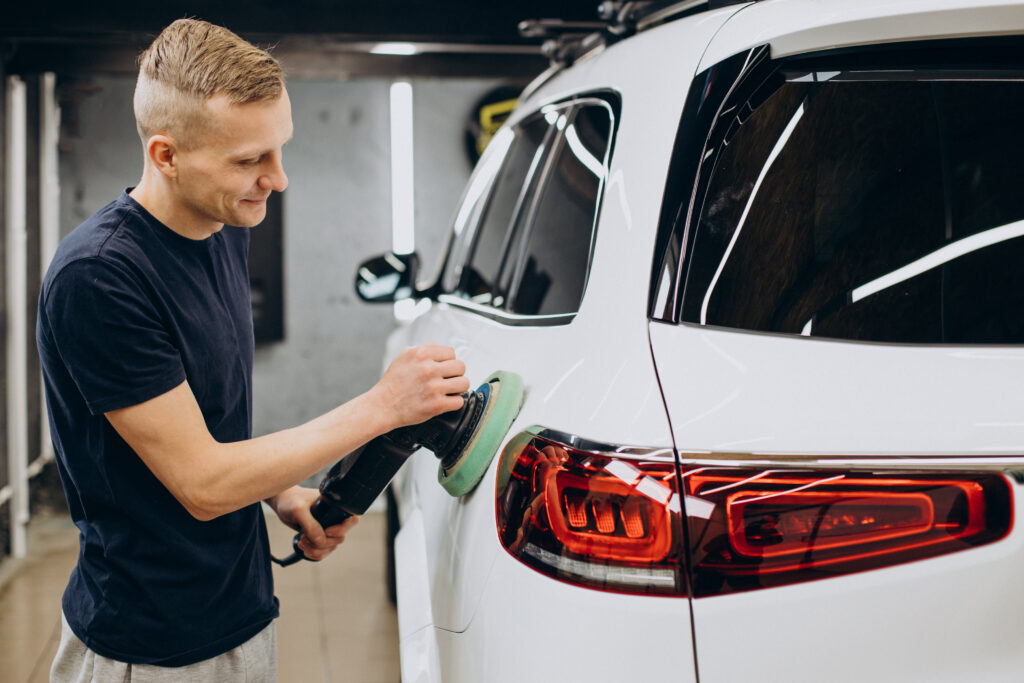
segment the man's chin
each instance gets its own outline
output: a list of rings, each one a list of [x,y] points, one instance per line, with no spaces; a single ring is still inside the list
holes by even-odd
[[[251,210],[237,213],[233,216],[234,222],[228,220],[227,224],[237,227],[251,228],[257,226],[262,223],[266,216],[266,211],[264,206],[258,211]]]

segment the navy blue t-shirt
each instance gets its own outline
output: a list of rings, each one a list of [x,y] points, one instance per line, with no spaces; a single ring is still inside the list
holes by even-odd
[[[248,230],[226,226],[206,240],[190,240],[168,229],[125,193],[74,230],[61,244],[45,278],[40,299],[37,333],[57,462],[72,517],[80,531],[80,553],[63,598],[63,611],[72,629],[89,648],[102,655],[126,662],[180,666],[215,656],[246,642],[279,614],[272,583],[266,527],[259,503],[202,523],[189,514],[112,428],[103,413],[141,403],[188,381],[213,437],[223,443],[251,438],[253,335],[247,271]]]

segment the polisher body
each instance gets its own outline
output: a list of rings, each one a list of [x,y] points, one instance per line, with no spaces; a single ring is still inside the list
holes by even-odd
[[[319,486],[320,495],[311,507],[311,513],[324,528],[339,524],[349,517],[363,514],[385,489],[407,459],[420,448],[430,450],[440,460],[438,478],[443,487],[452,495],[458,497],[469,493],[480,481],[521,407],[524,395],[522,379],[514,373],[499,371],[490,376],[477,390],[463,393],[463,408],[436,416],[423,423],[397,429],[373,439],[363,448],[341,459],[332,466]],[[298,545],[302,533],[293,538],[293,554],[282,560],[271,558],[283,567],[305,558]]]

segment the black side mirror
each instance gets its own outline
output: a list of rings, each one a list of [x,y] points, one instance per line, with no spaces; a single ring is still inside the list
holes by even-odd
[[[359,266],[355,281],[355,290],[360,298],[370,303],[391,302],[411,298],[415,293],[415,285],[419,267],[419,258],[417,254],[400,254],[388,253],[365,261]]]

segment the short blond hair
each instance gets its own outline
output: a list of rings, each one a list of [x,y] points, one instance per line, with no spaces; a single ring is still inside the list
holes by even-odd
[[[224,95],[233,104],[276,99],[284,92],[284,73],[279,63],[268,52],[249,43],[227,29],[201,20],[180,19],[167,26],[139,58],[139,74],[133,101],[137,127],[144,144],[153,134],[168,133],[185,146],[194,140],[196,129],[201,126],[205,101],[216,95]]]

